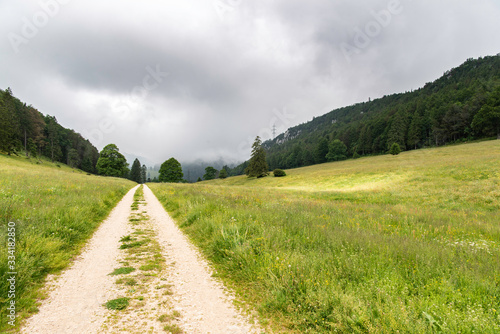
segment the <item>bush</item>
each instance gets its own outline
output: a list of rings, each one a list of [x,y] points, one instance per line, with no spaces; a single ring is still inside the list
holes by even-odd
[[[397,155],[401,152],[401,148],[400,148],[399,144],[395,143],[393,143],[390,149],[389,153],[393,155]]]
[[[282,177],[286,176],[285,170],[284,172],[282,169],[275,169],[273,172],[274,176],[277,177]]]

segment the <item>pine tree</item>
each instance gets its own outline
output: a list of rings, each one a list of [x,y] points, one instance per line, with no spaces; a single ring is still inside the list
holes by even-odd
[[[77,168],[80,164],[80,160],[79,157],[78,152],[76,149],[72,148],[68,151],[67,158],[67,165],[68,165],[73,168]]]
[[[401,149],[398,143],[393,143],[390,149],[389,153],[393,155],[398,155],[401,151]]]
[[[416,149],[417,149],[417,145],[421,143],[422,139],[422,119],[419,113],[415,112],[412,119],[408,132],[408,143]]]
[[[35,143],[33,139],[31,138],[29,138],[27,147],[30,155],[30,157],[34,157],[35,159],[37,156],[37,148]]]
[[[9,154],[14,153],[19,146],[19,143],[17,138],[19,133],[19,123],[15,111],[15,99],[12,94],[12,92],[9,87],[6,91],[1,94],[0,98],[0,151],[3,151]]]
[[[224,179],[228,177],[228,173],[227,173],[226,169],[222,168],[224,169],[221,169],[219,173],[219,177],[220,179]]]
[[[358,140],[359,148],[361,151],[363,155],[371,152],[373,140],[370,127],[365,125],[362,129]]]
[[[404,110],[399,110],[394,117],[388,133],[388,138],[387,142],[389,149],[393,143],[397,143],[401,148],[405,149],[405,136],[407,132],[407,123],[406,114]]]
[[[323,163],[327,161],[326,157],[329,151],[328,139],[324,138],[321,138],[317,145],[315,152],[315,162],[319,164],[319,163]]]
[[[249,177],[256,177],[258,178],[266,176],[269,174],[269,170],[268,165],[266,159],[266,154],[259,136],[257,136],[252,146],[252,152],[250,160],[248,166],[245,170],[245,174]]]
[[[87,172],[89,173],[93,173],[94,171],[94,169],[90,157],[85,157],[83,161],[82,160],[81,168],[82,170]]]
[[[147,181],[147,169],[146,165],[143,165],[141,169],[141,183],[146,183]]]
[[[345,144],[341,141],[337,139],[333,141],[332,141],[329,146],[329,151],[326,157],[328,161],[336,161],[345,160],[347,157],[347,148]]]
[[[130,180],[131,180],[138,183],[142,183],[142,175],[141,165],[140,161],[136,158],[133,163],[130,172],[130,177],[129,175]]]

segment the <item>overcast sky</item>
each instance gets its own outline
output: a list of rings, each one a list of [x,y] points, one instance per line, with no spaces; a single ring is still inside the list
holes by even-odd
[[[83,134],[99,149],[109,143],[116,143],[121,151],[147,158],[149,162],[161,162],[173,156],[183,161],[218,158],[242,160],[249,158],[251,141],[259,134],[268,140],[274,123],[278,133],[337,108],[394,93],[416,89],[469,59],[500,53],[500,0],[389,1],[283,0],[134,0],[50,0],[32,1],[0,0],[0,89],[11,87],[15,96],[44,113],[56,116],[60,124]]]

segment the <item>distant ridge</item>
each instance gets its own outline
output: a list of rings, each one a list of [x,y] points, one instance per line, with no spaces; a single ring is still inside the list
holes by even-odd
[[[264,143],[270,168],[293,168],[325,162],[326,158],[321,151],[319,146],[324,144],[325,138],[329,142],[339,138],[347,147],[347,157],[387,153],[389,145],[395,142],[399,144],[403,150],[411,150],[425,147],[436,146],[479,139],[500,137],[500,54],[477,59],[469,59],[458,67],[445,72],[442,77],[415,91],[390,95],[375,100],[337,109],[306,123],[290,128],[275,138]],[[243,164],[234,169],[232,174],[242,174]]]

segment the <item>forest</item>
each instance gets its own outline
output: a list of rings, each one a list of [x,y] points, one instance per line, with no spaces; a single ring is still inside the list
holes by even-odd
[[[263,143],[267,153],[267,158],[270,169],[281,168],[294,168],[360,156],[386,154],[393,143],[398,143],[402,150],[412,150],[427,147],[433,147],[486,138],[500,138],[500,55],[476,59],[468,59],[463,65],[445,72],[442,77],[418,90],[387,96],[370,101],[334,110],[309,122],[293,127],[273,139]],[[229,171],[231,175],[242,174],[247,165],[247,161]]]
[[[96,173],[96,164],[99,157],[99,152],[89,141],[71,129],[67,129],[60,125],[55,116],[44,115],[31,105],[27,105],[14,96],[10,88],[0,91],[0,150],[10,155],[23,151],[26,156],[36,158],[42,156],[46,156],[54,162],[60,162],[90,173]]]

